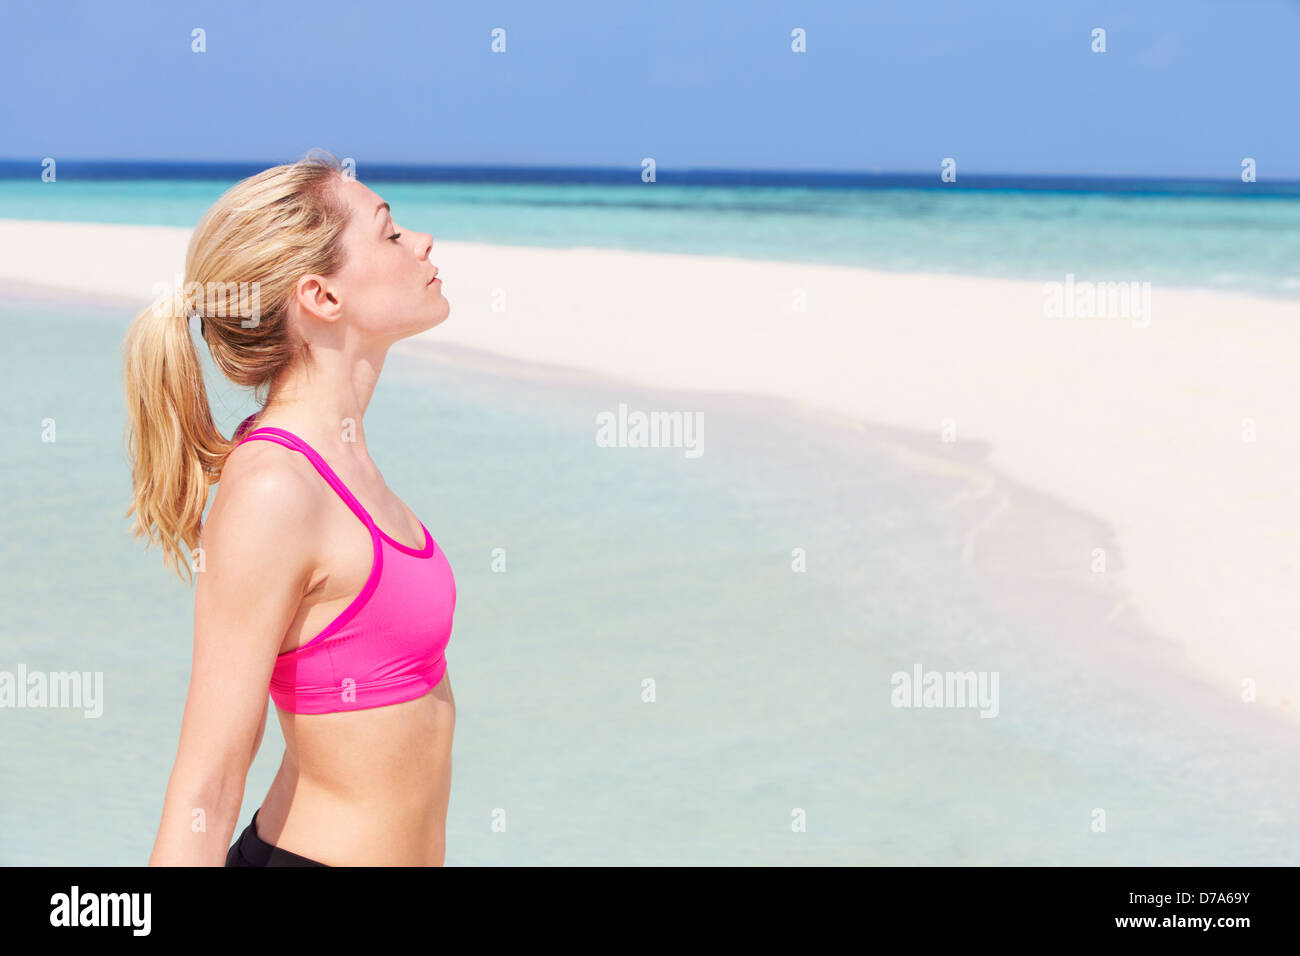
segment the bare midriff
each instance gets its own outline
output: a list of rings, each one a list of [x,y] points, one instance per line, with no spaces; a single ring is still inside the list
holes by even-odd
[[[438,685],[418,699],[387,706],[327,714],[295,714],[276,707],[286,746],[284,758],[257,816],[258,834],[267,843],[331,866],[442,866],[445,858],[445,825],[449,801],[455,710],[449,675],[445,673]]]

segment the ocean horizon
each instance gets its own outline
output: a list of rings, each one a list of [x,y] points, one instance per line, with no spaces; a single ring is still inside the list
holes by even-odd
[[[937,174],[855,174],[663,169],[655,183],[641,183],[638,170],[530,167],[407,167],[362,165],[358,175],[392,203],[398,220],[444,240],[563,248],[590,247],[852,266],[894,273],[918,272],[1037,280],[1148,283],[1300,300],[1300,184],[1110,177],[960,176],[956,184],[940,184]],[[38,161],[0,162],[0,218],[193,227],[213,202],[238,179],[266,167],[239,163],[58,163],[54,182],[42,182]]]
[[[880,170],[741,169],[721,167],[682,167],[670,165],[656,168],[656,178],[675,185],[740,185],[782,187],[875,189],[914,188],[1171,194],[1176,195],[1223,195],[1300,197],[1300,179],[1267,179],[1246,183],[1238,176],[1209,177],[987,172],[962,173],[952,182],[943,182],[934,171]],[[437,164],[390,162],[359,164],[359,177],[367,181],[427,183],[447,182],[642,185],[640,165],[614,166],[573,166],[526,164]],[[67,180],[239,180],[281,162],[291,162],[296,156],[282,159],[206,161],[151,159],[58,159],[56,167]],[[44,158],[0,158],[0,179],[42,178]]]

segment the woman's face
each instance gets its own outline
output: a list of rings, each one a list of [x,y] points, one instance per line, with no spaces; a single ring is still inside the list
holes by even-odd
[[[451,305],[443,295],[441,279],[435,279],[438,269],[428,260],[434,237],[397,226],[387,203],[374,192],[355,179],[342,179],[337,189],[350,208],[350,219],[344,231],[345,263],[336,276],[326,279],[326,289],[334,294],[332,305],[339,317],[347,317],[349,325],[389,343],[436,326],[448,317]]]

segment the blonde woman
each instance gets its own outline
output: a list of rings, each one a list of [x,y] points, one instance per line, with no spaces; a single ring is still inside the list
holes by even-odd
[[[150,307],[134,321],[126,341],[127,442],[133,469],[135,534],[159,544],[172,571],[197,570],[192,670],[175,761],[150,865],[443,865],[455,708],[444,656],[456,601],[456,584],[446,557],[422,522],[389,489],[367,451],[363,419],[391,344],[440,324],[451,311],[429,258],[433,238],[398,226],[387,203],[325,156],[276,167],[236,184],[204,215],[188,246],[184,285],[167,308]],[[190,328],[193,317],[218,369],[235,384],[254,388],[263,406],[227,440],[214,425]],[[263,737],[270,690],[287,748],[275,779],[247,827],[232,846],[248,770]],[[206,522],[202,520],[210,485],[221,481]]]

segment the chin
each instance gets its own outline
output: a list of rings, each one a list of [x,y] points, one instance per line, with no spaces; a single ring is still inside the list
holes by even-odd
[[[450,304],[444,301],[443,307],[436,309],[430,321],[424,326],[425,330],[435,327],[445,321],[450,316]]]

